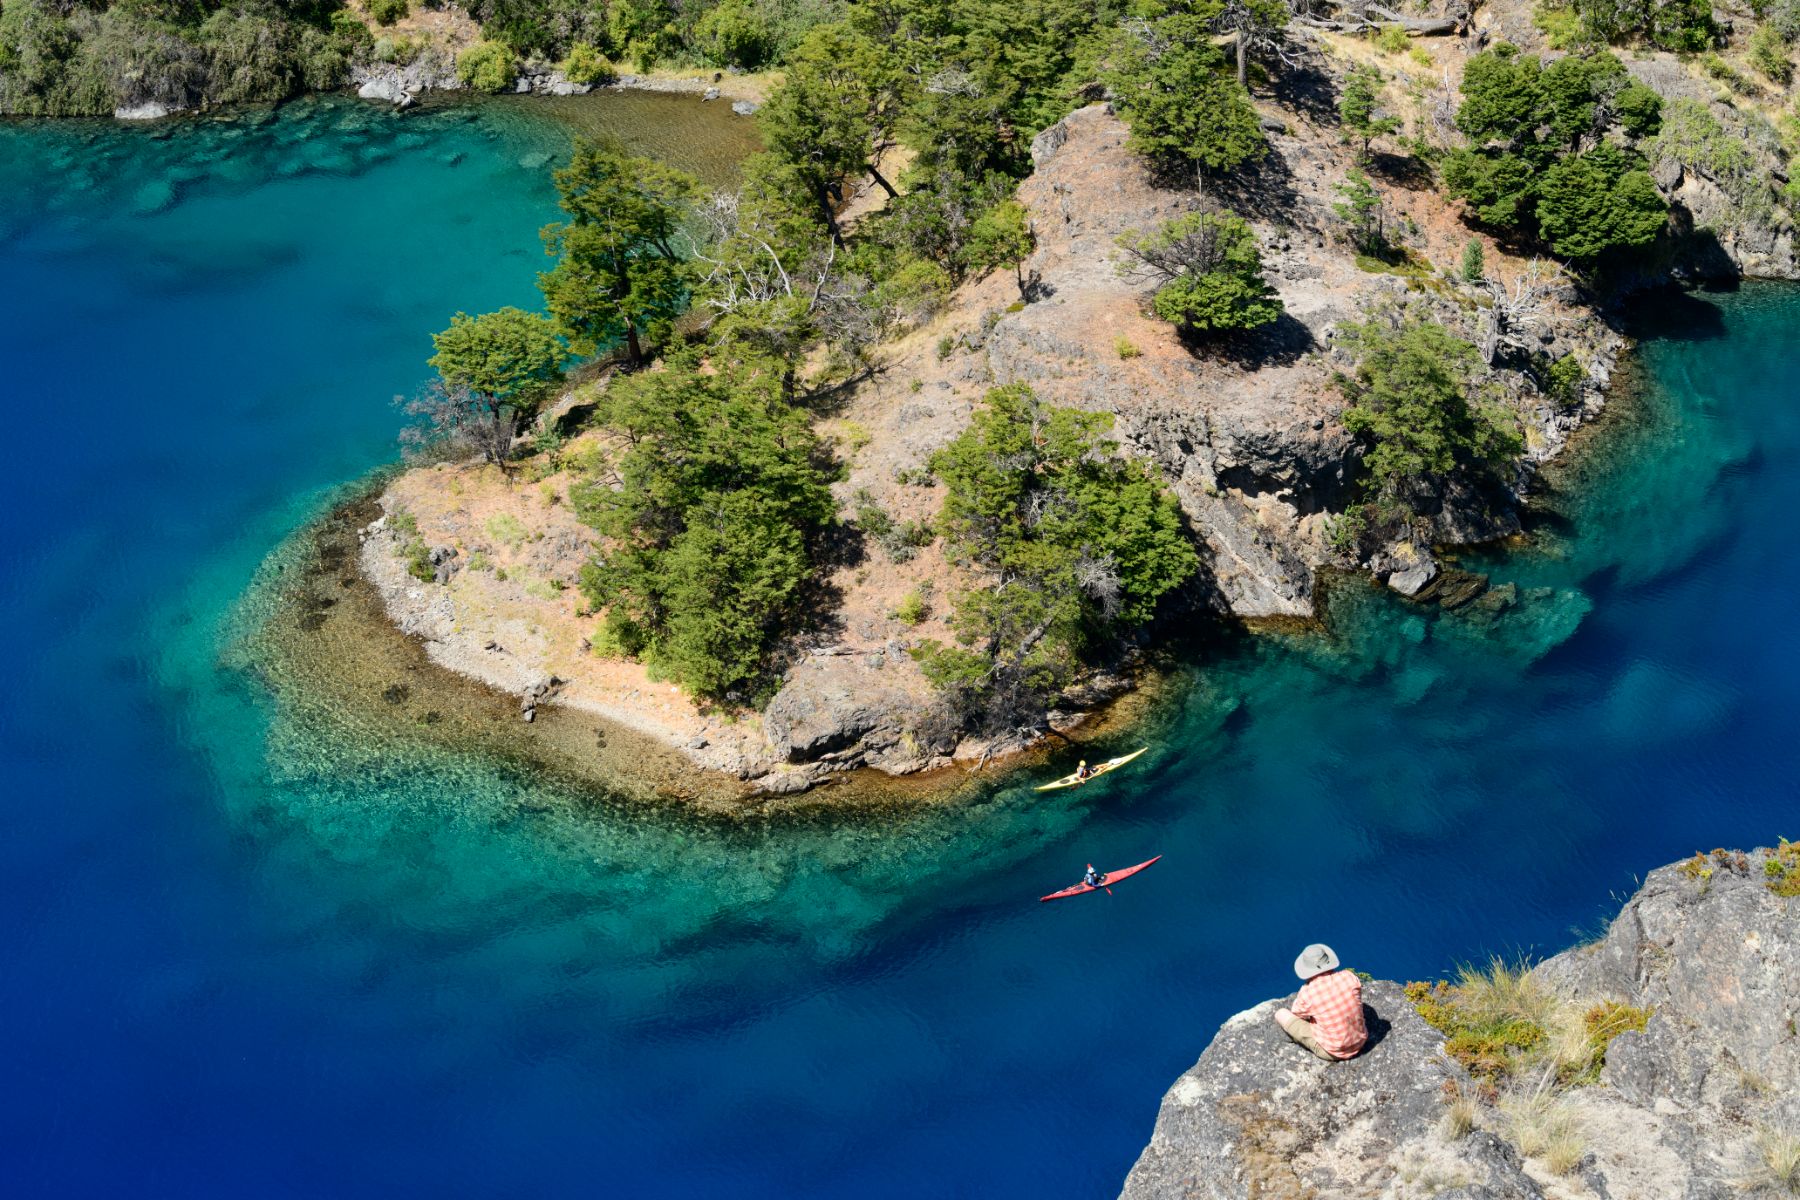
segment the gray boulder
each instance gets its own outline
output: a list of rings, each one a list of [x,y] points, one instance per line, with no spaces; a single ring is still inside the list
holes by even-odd
[[[1448,1187],[1464,1188],[1466,1196],[1542,1197],[1509,1146],[1479,1131],[1454,1139],[1444,1129],[1445,1092],[1468,1082],[1462,1070],[1441,1055],[1442,1037],[1419,1017],[1396,984],[1377,980],[1365,986],[1364,1002],[1372,1042],[1360,1056],[1342,1063],[1325,1063],[1288,1039],[1271,1017],[1279,1002],[1270,1000],[1228,1020],[1195,1066],[1182,1076],[1164,1098],[1151,1141],[1125,1181],[1124,1200],[1251,1200],[1255,1197],[1381,1195],[1403,1171],[1430,1171]]]
[[[1396,984],[1376,981],[1364,988],[1372,1044],[1356,1060],[1328,1065],[1290,1043],[1272,1021],[1273,1000],[1231,1018],[1162,1102],[1152,1139],[1125,1182],[1126,1200],[1249,1200],[1253,1197],[1434,1196],[1441,1200],[1590,1197],[1606,1200],[1725,1200],[1750,1194],[1792,1194],[1771,1187],[1764,1148],[1800,1133],[1800,899],[1778,895],[1768,884],[1788,861],[1800,873],[1800,851],[1785,857],[1766,851],[1720,852],[1652,872],[1600,941],[1556,955],[1532,973],[1578,1017],[1607,1000],[1650,1011],[1644,1032],[1622,1032],[1609,1043],[1598,1081],[1560,1092],[1587,1148],[1579,1163],[1561,1177],[1519,1153],[1508,1117],[1484,1104],[1460,1137],[1445,1118],[1447,1100],[1480,1092],[1443,1050],[1441,1035],[1419,1017]]]

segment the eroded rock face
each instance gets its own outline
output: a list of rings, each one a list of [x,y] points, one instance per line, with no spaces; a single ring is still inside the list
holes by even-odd
[[[1537,966],[1534,977],[1579,1011],[1606,999],[1651,1010],[1645,1029],[1613,1038],[1597,1083],[1566,1093],[1587,1149],[1579,1164],[1561,1176],[1521,1154],[1507,1121],[1487,1108],[1460,1137],[1446,1119],[1447,1100],[1473,1087],[1466,1073],[1442,1053],[1442,1036],[1416,1014],[1397,985],[1375,981],[1364,988],[1373,1043],[1354,1061],[1328,1065],[1292,1044],[1272,1021],[1273,1000],[1228,1020],[1197,1063],[1165,1096],[1151,1141],[1125,1181],[1125,1200],[1249,1200],[1254,1197],[1595,1198],[1599,1200],[1720,1200],[1744,1196],[1759,1163],[1757,1136],[1800,1134],[1800,900],[1778,896],[1765,885],[1766,850],[1653,871],[1600,941],[1565,952]]]
[[[1452,1139],[1442,1130],[1445,1090],[1467,1084],[1465,1073],[1438,1053],[1443,1038],[1418,1016],[1397,985],[1377,980],[1365,986],[1364,1003],[1372,1043],[1357,1059],[1327,1064],[1287,1038],[1271,1017],[1279,1002],[1273,999],[1228,1020],[1195,1066],[1180,1078],[1164,1099],[1151,1142],[1132,1169],[1122,1194],[1125,1200],[1251,1200],[1262,1197],[1385,1195],[1403,1173],[1428,1174],[1459,1192],[1439,1191],[1439,1196],[1541,1197],[1510,1147],[1489,1135]]]

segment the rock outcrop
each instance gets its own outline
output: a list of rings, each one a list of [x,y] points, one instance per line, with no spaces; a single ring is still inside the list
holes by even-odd
[[[1800,871],[1800,853],[1785,850],[1724,853],[1653,871],[1600,941],[1562,953],[1534,968],[1530,980],[1579,1012],[1610,1001],[1650,1014],[1642,1030],[1620,1032],[1607,1043],[1597,1079],[1568,1088],[1559,1099],[1580,1140],[1557,1174],[1510,1118],[1481,1100],[1487,1089],[1446,1052],[1444,1036],[1422,1018],[1397,984],[1375,981],[1364,988],[1372,1042],[1359,1058],[1328,1065],[1289,1041],[1270,1019],[1277,1000],[1233,1016],[1163,1100],[1152,1139],[1124,1184],[1124,1200],[1437,1196],[1442,1200],[1574,1200],[1724,1200],[1749,1194],[1792,1195],[1777,1185],[1782,1147],[1800,1136],[1800,899],[1779,894],[1769,872]]]

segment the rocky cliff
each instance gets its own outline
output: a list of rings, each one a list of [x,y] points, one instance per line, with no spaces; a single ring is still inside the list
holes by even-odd
[[[1364,988],[1371,1043],[1358,1059],[1327,1065],[1289,1041],[1271,1020],[1275,999],[1231,1018],[1163,1100],[1152,1139],[1124,1184],[1124,1200],[1438,1196],[1444,1200],[1721,1200],[1748,1195],[1793,1196],[1800,1186],[1800,846],[1744,853],[1720,851],[1653,872],[1599,941],[1564,952],[1493,991],[1477,979],[1431,988],[1373,981]],[[1511,1049],[1496,1059],[1445,1008],[1512,1004]]]

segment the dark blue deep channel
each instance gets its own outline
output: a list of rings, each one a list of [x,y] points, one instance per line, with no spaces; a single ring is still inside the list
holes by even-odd
[[[1513,606],[1440,616],[1350,585],[1333,594],[1329,634],[1207,645],[1134,771],[1045,801],[1014,781],[946,811],[719,827],[618,806],[538,804],[558,784],[445,750],[375,751],[277,703],[235,646],[256,568],[341,485],[394,458],[394,395],[421,382],[430,332],[456,311],[530,302],[551,195],[542,165],[567,136],[512,105],[399,120],[344,105],[300,105],[272,118],[124,133],[93,126],[0,126],[0,391],[12,429],[0,483],[0,618],[7,654],[0,717],[0,1196],[450,1197],[1101,1197],[1113,1194],[1149,1131],[1160,1095],[1230,1012],[1288,988],[1297,946],[1322,939],[1377,976],[1427,977],[1491,952],[1554,951],[1599,926],[1641,871],[1696,850],[1800,836],[1800,532],[1800,290],[1766,286],[1650,305],[1637,387],[1559,473],[1526,545],[1470,564],[1517,588]],[[1036,905],[1089,861],[1122,865],[1161,852],[1165,862],[1110,898]]]

